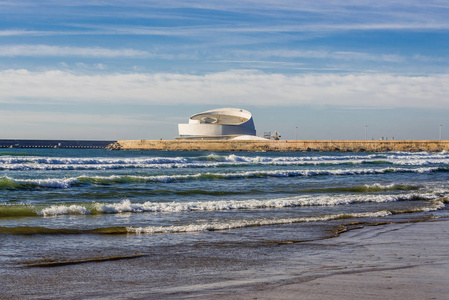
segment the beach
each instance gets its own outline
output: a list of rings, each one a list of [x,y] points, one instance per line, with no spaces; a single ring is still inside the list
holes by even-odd
[[[363,153],[256,152],[235,154],[227,152],[108,151],[99,149],[5,149],[0,156],[0,299],[276,299],[432,299],[443,299],[447,291],[448,235],[449,153],[405,152]]]
[[[449,292],[449,255],[447,251],[449,244],[449,220],[438,220],[425,222],[368,226],[343,233],[338,237],[312,242],[279,244],[275,246],[264,247],[266,261],[261,264],[260,258],[248,259],[243,262],[237,257],[228,260],[197,255],[187,251],[169,259],[162,259],[156,264],[150,255],[126,259],[61,265],[50,267],[30,267],[17,269],[2,278],[2,299],[169,299],[378,299],[446,299]],[[289,255],[279,264],[276,251]],[[257,254],[257,249],[253,249],[247,253]],[[177,273],[172,269],[176,264]]]
[[[219,298],[226,299],[446,299],[449,292],[449,255],[447,251],[449,244],[449,221],[398,224],[383,226],[371,226],[348,232],[337,238],[317,242],[328,249],[303,257],[297,252],[291,264],[296,265],[297,273],[293,271],[290,278],[273,283],[267,282],[250,285],[237,289],[235,293],[215,293]],[[211,294],[206,294],[201,298],[206,299],[213,298]]]
[[[220,300],[275,299],[388,300],[449,299],[449,37],[449,1],[436,0],[422,1],[204,1],[67,1],[0,0],[0,112],[0,300],[181,299]]]

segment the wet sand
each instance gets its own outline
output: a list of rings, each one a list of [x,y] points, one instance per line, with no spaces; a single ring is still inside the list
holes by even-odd
[[[291,278],[275,282],[266,282],[244,286],[233,292],[204,293],[201,298],[206,299],[217,297],[224,299],[447,299],[449,292],[449,220],[419,223],[399,224],[383,226],[370,226],[360,229],[347,232],[337,238],[321,241],[315,244],[330,246],[327,250],[307,256],[296,255],[292,260],[292,264],[297,264],[299,272]]]
[[[372,226],[346,232],[339,237],[311,242],[295,243],[267,243],[216,245],[206,243],[202,245],[195,244],[165,249],[165,254],[148,252],[143,255],[129,255],[121,259],[101,260],[94,262],[87,260],[83,263],[41,266],[14,267],[0,272],[2,283],[0,287],[0,299],[211,299],[215,298],[222,299],[446,299],[449,292],[449,220]],[[226,258],[219,253],[228,253]]]

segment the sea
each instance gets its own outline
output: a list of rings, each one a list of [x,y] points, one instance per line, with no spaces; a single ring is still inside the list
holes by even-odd
[[[196,267],[203,266],[203,279],[213,272],[236,271],[263,264],[266,259],[276,264],[290,254],[287,250],[275,251],[270,247],[316,241],[336,237],[346,230],[371,225],[427,221],[449,217],[447,197],[449,193],[449,152],[429,153],[423,152],[347,153],[297,152],[226,152],[110,151],[99,149],[1,149],[0,154],[0,274],[10,278],[9,287],[15,285],[11,278],[20,270],[38,268],[70,266],[143,257],[152,262],[153,273],[145,279],[149,286],[172,286],[181,279],[179,273],[189,269],[187,277],[195,273]],[[127,278],[132,281],[134,264],[128,265]],[[228,265],[225,260],[234,261]]]

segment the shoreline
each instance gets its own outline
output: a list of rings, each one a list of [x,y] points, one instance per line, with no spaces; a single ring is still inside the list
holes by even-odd
[[[449,151],[449,140],[431,140],[261,140],[156,140],[120,140],[107,146],[106,149],[111,150],[137,150],[141,151],[146,150],[175,151],[202,151],[235,152],[336,152],[387,152],[392,151],[415,152],[434,152]]]
[[[12,269],[4,277],[4,289],[0,296],[10,299],[23,299],[36,298],[55,299],[59,298],[76,299],[94,298],[99,299],[146,299],[151,298],[166,299],[339,299],[445,299],[449,291],[449,252],[449,219],[435,219],[430,221],[384,224],[350,229],[333,238],[297,243],[261,244],[254,248],[257,244],[245,246],[228,245],[230,251],[243,250],[245,254],[240,254],[234,259],[215,257],[207,244],[202,245],[204,253],[189,247],[172,249],[165,255],[135,255],[118,259],[45,267],[26,266]]]
[[[310,242],[316,245],[327,246],[329,250],[304,257],[299,253],[295,254],[292,262],[299,270],[290,274],[290,278],[271,282],[254,283],[232,288],[204,292],[194,296],[198,299],[209,299],[215,297],[222,299],[359,299],[446,299],[449,289],[449,254],[446,250],[449,246],[449,219],[439,219],[430,221],[391,224],[378,226],[369,226],[344,232],[338,237],[314,242]]]

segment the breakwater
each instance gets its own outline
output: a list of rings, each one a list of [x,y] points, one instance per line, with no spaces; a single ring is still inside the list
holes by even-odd
[[[240,140],[236,141],[226,140],[198,140],[194,141],[190,140],[120,140],[109,145],[106,149],[115,150],[154,150],[177,151],[245,151],[249,152],[260,151],[265,151],[286,152],[290,151],[347,152],[376,152],[397,151],[418,152],[423,151],[430,152],[449,151],[449,141],[431,140],[330,140],[259,140]]]
[[[103,149],[114,142],[112,141],[105,141],[83,140],[30,140],[8,139],[0,139],[0,148],[59,148],[82,149]]]

